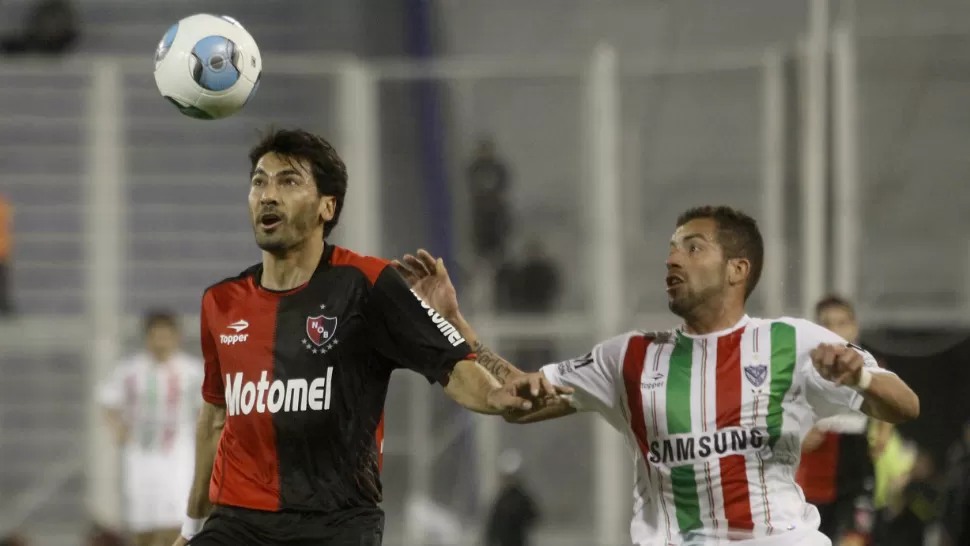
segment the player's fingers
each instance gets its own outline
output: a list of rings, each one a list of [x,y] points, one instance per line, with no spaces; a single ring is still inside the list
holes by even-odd
[[[567,394],[572,394],[576,391],[571,387],[565,386],[555,386],[555,390],[556,394],[560,395]]]
[[[431,273],[426,267],[423,261],[410,254],[405,254],[404,259],[405,263],[415,272],[415,274],[422,278],[430,275]]]
[[[836,353],[835,360],[841,367],[856,368],[862,365],[862,356],[850,348],[846,347]]]
[[[398,271],[409,285],[414,285],[419,279],[409,267],[397,260],[393,260],[391,264],[394,269]]]
[[[555,386],[543,375],[540,375],[540,385],[542,394],[548,396],[555,396],[557,393]]]
[[[529,382],[529,391],[532,397],[538,397],[540,394],[545,392],[545,387],[543,383],[544,378],[540,376],[531,376]]]
[[[844,385],[853,383],[853,378],[854,372],[851,370],[846,370],[839,373],[835,380],[836,385]]]
[[[438,258],[436,264],[436,274],[442,277],[449,278],[449,274],[444,263],[443,259]]]
[[[812,351],[812,360],[817,370],[825,379],[832,379],[832,370],[834,362],[834,356],[829,346],[825,345],[821,345]]]
[[[430,253],[423,249],[418,249],[418,257],[421,261],[430,274],[435,274],[437,271],[438,260],[435,259]]]
[[[403,264],[398,260],[395,259],[391,261],[391,266],[396,270],[409,282],[410,282],[414,279],[414,275],[407,266]]]
[[[504,398],[502,402],[503,407],[507,409],[511,409],[530,410],[532,407],[532,402],[528,399],[517,396],[508,393]]]

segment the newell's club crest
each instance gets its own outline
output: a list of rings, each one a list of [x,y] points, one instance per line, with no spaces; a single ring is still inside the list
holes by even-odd
[[[308,317],[306,324],[306,332],[309,339],[313,344],[319,347],[330,341],[335,332],[337,325],[337,318],[320,315],[321,316]]]
[[[767,373],[768,369],[766,365],[760,364],[762,365],[750,365],[744,367],[744,373],[748,381],[755,387],[761,387],[767,377]]]

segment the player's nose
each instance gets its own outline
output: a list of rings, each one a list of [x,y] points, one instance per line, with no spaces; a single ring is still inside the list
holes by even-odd
[[[675,248],[671,248],[669,252],[665,263],[667,268],[668,272],[670,272],[672,268],[682,268],[682,253]]]

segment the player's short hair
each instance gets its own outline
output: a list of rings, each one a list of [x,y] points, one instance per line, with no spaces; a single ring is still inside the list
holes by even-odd
[[[177,315],[171,311],[160,309],[153,309],[145,313],[143,320],[143,328],[145,333],[147,333],[157,326],[166,326],[175,330],[179,330],[179,323]]]
[[[692,208],[684,212],[677,218],[676,228],[696,219],[709,219],[714,220],[717,226],[717,233],[718,243],[722,248],[726,259],[744,258],[750,262],[750,270],[745,289],[745,301],[750,296],[760,279],[762,273],[764,256],[764,242],[759,228],[755,219],[740,210],[727,206],[703,206]]]
[[[324,223],[324,238],[328,236],[337,225],[343,207],[348,185],[348,176],[345,164],[333,146],[324,138],[304,130],[296,129],[270,129],[260,142],[250,150],[249,157],[251,164],[251,171],[255,170],[257,164],[264,155],[271,153],[298,159],[305,159],[308,163],[320,196],[333,196],[336,202],[334,217]]]
[[[832,294],[821,298],[815,305],[815,314],[817,318],[824,311],[831,308],[841,308],[848,312],[851,318],[855,319],[855,309],[851,302],[847,299],[838,295]]]

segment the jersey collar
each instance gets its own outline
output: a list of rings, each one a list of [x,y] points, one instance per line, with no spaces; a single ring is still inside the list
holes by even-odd
[[[751,318],[746,313],[735,325],[729,328],[718,331],[705,334],[689,334],[684,331],[684,327],[682,324],[677,330],[678,335],[689,338],[694,339],[714,338],[723,336],[745,327],[751,322]]]

